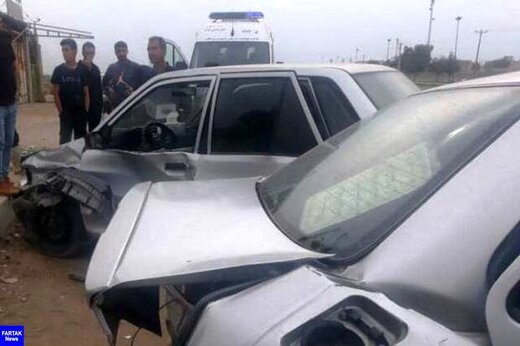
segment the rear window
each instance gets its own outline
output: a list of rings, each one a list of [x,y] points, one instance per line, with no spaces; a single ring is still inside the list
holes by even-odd
[[[455,173],[462,168],[504,131],[520,118],[520,88],[483,88],[428,93],[412,97],[380,112],[370,121],[357,123],[307,153],[280,170],[258,185],[258,193],[268,213],[281,230],[297,243],[310,250],[334,254],[350,260],[358,258],[372,248],[434,193]]]
[[[386,106],[411,95],[419,91],[419,88],[414,83],[401,73],[396,71],[385,71],[383,72],[374,72],[355,74],[352,76],[361,88],[367,95],[378,110]]]

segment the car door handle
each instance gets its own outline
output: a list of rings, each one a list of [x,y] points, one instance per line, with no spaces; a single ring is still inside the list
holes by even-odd
[[[167,162],[169,163],[165,163],[164,169],[167,171],[187,171],[189,168],[189,164],[186,162]]]

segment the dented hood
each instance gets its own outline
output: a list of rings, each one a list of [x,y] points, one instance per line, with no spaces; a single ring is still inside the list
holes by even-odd
[[[23,166],[28,169],[35,170],[46,170],[69,167],[78,167],[81,159],[82,152],[85,146],[85,142],[83,138],[76,140],[59,146],[59,147],[52,149],[48,149],[42,150],[30,156],[23,162]]]
[[[101,236],[90,263],[86,281],[86,288],[90,295],[100,292],[121,284],[148,286],[196,274],[253,265],[277,263],[324,257],[324,255],[304,249],[285,236],[271,221],[261,205],[255,190],[256,177],[240,179],[151,183],[138,184],[125,196],[105,233]]]

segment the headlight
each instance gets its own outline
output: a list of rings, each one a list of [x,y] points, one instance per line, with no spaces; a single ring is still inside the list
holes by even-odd
[[[397,344],[405,338],[408,328],[406,324],[368,298],[361,296],[351,296],[339,304],[300,326],[283,337],[282,342],[283,346],[341,345],[364,346],[389,345]]]
[[[184,298],[185,290],[184,286],[169,286],[163,286],[161,289],[161,303],[160,307],[161,311],[161,320],[164,321],[164,327],[170,335],[173,346],[180,332],[185,326],[187,317],[194,307]]]

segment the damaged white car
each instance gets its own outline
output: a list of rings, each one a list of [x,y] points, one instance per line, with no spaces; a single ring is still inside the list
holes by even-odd
[[[378,109],[417,92],[417,87],[401,73],[386,66],[355,64],[336,66],[331,65],[317,66],[269,65],[263,66],[225,67],[179,71],[158,76],[143,86],[111,113],[107,120],[85,138],[62,146],[57,149],[42,151],[25,160],[24,164],[29,180],[29,187],[13,205],[26,230],[25,236],[43,252],[56,256],[69,256],[77,253],[88,238],[86,234],[97,235],[103,232],[120,198],[135,184],[144,181],[199,180],[256,176],[269,174],[311,148],[359,120],[370,118]]]
[[[115,342],[120,319],[157,333],[169,332],[173,345],[484,345],[517,345],[520,338],[520,164],[520,72],[456,85],[419,94],[386,108],[370,121],[355,124],[265,179],[249,178],[180,182],[140,183],[124,197],[106,232],[100,238],[90,264],[86,283],[91,305],[111,345]]]

